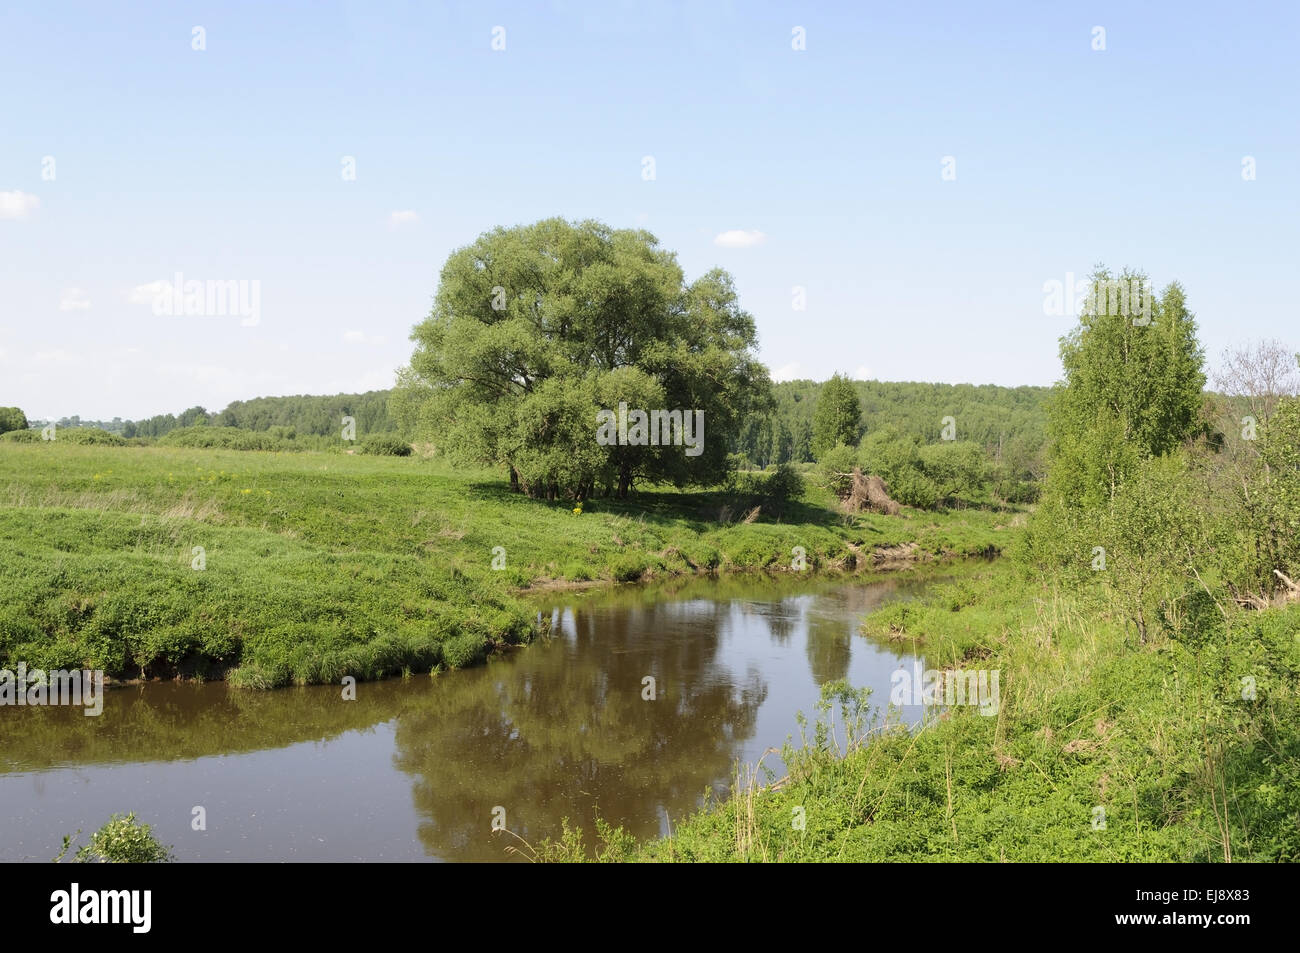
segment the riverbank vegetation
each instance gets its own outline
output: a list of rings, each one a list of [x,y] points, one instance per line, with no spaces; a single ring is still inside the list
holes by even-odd
[[[1101,591],[1075,592],[1028,579],[1006,560],[987,569],[980,578],[940,587],[918,602],[896,603],[867,618],[866,634],[913,646],[931,669],[984,667],[1001,671],[1000,704],[996,717],[957,707],[930,716],[919,730],[864,716],[862,702],[846,685],[831,685],[803,740],[786,746],[781,779],[739,775],[732,797],[674,825],[671,838],[638,844],[606,828],[603,837],[559,836],[540,851],[547,859],[579,859],[588,847],[605,859],[668,861],[1294,861],[1300,858],[1300,713],[1295,698],[1300,685],[1300,606],[1239,613],[1221,638],[1197,640],[1169,634],[1141,645],[1123,611]],[[883,714],[889,699],[867,699]]]
[[[0,666],[22,660],[34,668],[102,668],[112,677],[223,677],[253,687],[371,678],[473,664],[497,647],[532,639],[535,619],[520,594],[550,586],[625,582],[701,572],[793,571],[799,546],[808,571],[857,571],[1002,550],[1026,514],[1014,510],[846,516],[815,485],[768,488],[766,479],[744,478],[706,492],[647,489],[631,501],[593,500],[578,514],[568,501],[537,501],[512,492],[498,471],[450,469],[436,460],[382,455],[265,452],[167,446],[136,447],[68,442],[57,440],[0,447]],[[769,501],[777,490],[792,494],[772,509]]]
[[[1207,396],[1204,358],[1182,288],[1173,283],[1144,318],[1093,308],[1060,344],[1066,378],[1049,403],[1048,473],[1043,498],[1007,559],[982,578],[939,588],[917,603],[897,603],[866,616],[865,636],[907,644],[935,671],[997,673],[1000,688],[993,710],[942,697],[919,728],[898,725],[886,699],[869,700],[845,684],[825,685],[814,728],[783,750],[784,776],[764,780],[742,770],[731,797],[677,826],[671,838],[640,845],[605,827],[595,853],[605,859],[691,860],[1294,861],[1300,858],[1300,589],[1300,413],[1294,353],[1277,346],[1246,347],[1229,356],[1229,399]],[[580,832],[568,830],[536,850],[543,860],[586,857]],[[1120,282],[1145,282],[1145,276],[1125,273]]]

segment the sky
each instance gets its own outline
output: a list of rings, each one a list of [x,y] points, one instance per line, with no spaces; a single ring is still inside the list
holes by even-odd
[[[717,265],[731,272],[774,376],[1048,385],[1059,377],[1058,340],[1076,319],[1047,307],[1047,283],[1083,279],[1098,262],[1184,285],[1212,366],[1225,347],[1264,337],[1300,344],[1293,292],[1300,239],[1300,3],[881,3],[573,2],[68,3],[9,0],[0,9],[0,405],[19,405],[32,418],[136,418],[267,395],[352,392],[388,387],[411,353],[410,329],[427,315],[445,257],[486,230],[556,216],[647,229],[677,255],[689,281]],[[179,274],[181,282],[244,282],[222,315],[190,313],[159,295]]]

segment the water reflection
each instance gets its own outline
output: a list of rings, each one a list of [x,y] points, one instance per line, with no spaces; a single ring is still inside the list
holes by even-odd
[[[553,638],[474,670],[358,686],[356,701],[344,701],[337,686],[266,693],[239,692],[216,685],[149,685],[110,692],[99,719],[71,709],[0,708],[0,814],[18,820],[19,837],[0,847],[0,859],[50,859],[65,832],[94,829],[115,811],[136,810],[183,859],[502,859],[511,839],[490,833],[494,808],[504,808],[508,829],[530,841],[559,835],[562,817],[592,833],[597,815],[642,837],[656,835],[699,806],[705,791],[725,792],[737,759],[754,760],[793,730],[795,711],[811,709],[820,683],[841,678],[873,686],[882,705],[897,655],[854,635],[859,617],[885,600],[911,594],[920,584],[895,579],[869,585],[828,581],[799,585],[747,578],[546,597],[539,605],[555,619]],[[206,833],[189,830],[190,809],[203,803],[214,821]]]

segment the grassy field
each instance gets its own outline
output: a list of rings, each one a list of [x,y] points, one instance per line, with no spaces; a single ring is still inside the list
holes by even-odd
[[[739,776],[731,797],[678,824],[668,839],[639,844],[617,831],[604,830],[602,843],[584,845],[606,860],[693,861],[1300,861],[1300,606],[1232,614],[1224,629],[1187,642],[1164,636],[1140,646],[1099,593],[1068,596],[1025,578],[1010,562],[997,562],[971,578],[940,586],[919,602],[896,603],[866,617],[864,636],[906,642],[925,655],[927,667],[1000,670],[1000,705],[996,717],[969,707],[952,707],[911,733],[880,714],[889,699],[867,699],[872,715],[847,685],[824,687],[824,706],[784,755],[790,774],[774,782]],[[540,857],[563,860],[586,857],[578,834],[570,829],[564,838],[541,845]]]
[[[815,488],[778,521],[738,522],[734,502],[721,493],[647,492],[626,503],[593,501],[578,515],[569,504],[541,502],[510,493],[500,474],[454,472],[428,460],[308,452],[276,453],[154,447],[80,445],[56,443],[0,443],[0,665],[103,668],[112,677],[224,677],[247,687],[336,682],[347,674],[361,679],[474,664],[499,645],[529,641],[535,617],[519,593],[549,585],[628,581],[683,573],[789,570],[795,546],[804,547],[810,571],[861,571],[935,557],[987,553],[1001,549],[1022,514],[979,510],[843,518]]]

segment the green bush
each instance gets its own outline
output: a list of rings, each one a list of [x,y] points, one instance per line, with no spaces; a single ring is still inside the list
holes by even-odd
[[[379,435],[374,435],[365,439],[360,446],[360,452],[368,455],[409,456],[412,452],[411,444],[391,436]]]
[[[150,825],[137,823],[134,812],[124,815],[115,815],[91,837],[90,842],[78,850],[75,858],[77,862],[132,863],[157,863],[168,862],[174,859],[169,848],[161,844],[152,833]],[[66,837],[64,843],[65,853],[71,839]]]
[[[256,432],[233,427],[221,427],[201,425],[174,429],[158,440],[159,444],[192,448],[213,448],[255,451],[300,450],[293,440],[275,436],[269,432]]]
[[[858,463],[858,453],[852,448],[841,444],[823,453],[816,466],[817,482],[823,487],[842,499],[848,495],[852,486],[851,472]]]
[[[881,428],[863,438],[859,448],[862,471],[879,475],[888,485],[890,497],[905,505],[928,509],[933,508],[941,502],[941,491],[924,470],[921,449],[916,439],[890,428]]]
[[[0,440],[16,443],[32,443],[40,441],[40,435],[38,431],[30,429],[24,429],[20,430],[13,430],[0,434]]]
[[[55,440],[67,443],[82,445],[99,445],[126,446],[126,440],[122,437],[99,428],[60,428],[55,431]]]
[[[763,495],[766,501],[779,507],[802,496],[805,490],[804,482],[800,473],[790,463],[779,464],[765,480],[763,486]]]
[[[9,432],[26,430],[29,424],[22,410],[16,407],[0,407],[0,434]]]

